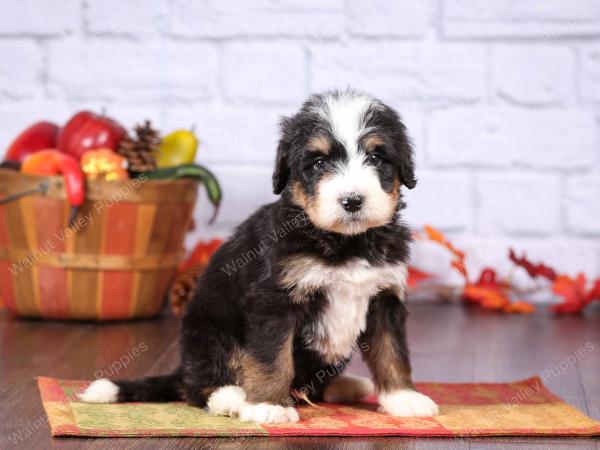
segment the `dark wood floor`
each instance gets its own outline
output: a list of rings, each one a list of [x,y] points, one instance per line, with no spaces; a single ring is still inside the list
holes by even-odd
[[[112,364],[143,344],[148,349],[119,371],[118,377],[130,377],[167,372],[177,365],[178,321],[168,315],[158,320],[104,325],[42,322],[13,320],[0,311],[0,448],[68,448],[220,448],[237,449],[257,447],[264,448],[399,448],[416,449],[551,448],[600,449],[600,441],[592,439],[483,439],[317,438],[178,439],[164,438],[138,439],[51,439],[34,379],[38,375],[75,379],[92,379],[98,370],[109,371]],[[484,381],[498,382],[519,379],[553,370],[558,374],[547,376],[546,385],[568,402],[600,421],[600,308],[590,311],[583,317],[568,317],[556,318],[544,311],[528,316],[506,316],[444,303],[411,304],[412,315],[409,328],[415,379],[420,380],[457,382]],[[593,350],[575,363],[560,373],[556,372],[563,361],[587,344],[593,345]],[[349,369],[355,373],[366,373],[364,365],[356,360]],[[20,431],[24,437],[16,446],[7,438]]]

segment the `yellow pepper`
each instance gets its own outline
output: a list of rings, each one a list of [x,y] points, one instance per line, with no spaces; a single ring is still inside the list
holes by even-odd
[[[164,168],[193,163],[195,159],[196,152],[198,147],[198,140],[192,131],[180,129],[173,132],[163,137],[159,150],[156,152],[155,157],[158,168]]]

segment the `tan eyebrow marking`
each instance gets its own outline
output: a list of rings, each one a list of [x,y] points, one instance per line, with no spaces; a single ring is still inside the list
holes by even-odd
[[[385,143],[381,137],[374,135],[368,137],[364,140],[363,145],[365,152],[369,152],[374,150],[376,147],[380,146],[385,145]]]
[[[310,139],[307,145],[308,150],[328,155],[331,148],[331,144],[328,138],[324,136],[320,135]]]

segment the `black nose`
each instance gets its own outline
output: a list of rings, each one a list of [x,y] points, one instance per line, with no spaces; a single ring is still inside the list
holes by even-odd
[[[345,195],[341,197],[340,201],[342,205],[345,210],[351,212],[355,212],[361,209],[365,197],[359,194],[353,193],[354,194]]]

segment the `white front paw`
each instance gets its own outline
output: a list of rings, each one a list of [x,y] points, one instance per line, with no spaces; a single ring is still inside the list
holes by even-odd
[[[239,420],[249,422],[253,422],[261,424],[272,424],[293,422],[297,422],[299,418],[297,411],[292,407],[286,407],[265,403],[254,404],[246,403],[241,409],[239,413]]]
[[[379,402],[381,406],[379,410],[393,416],[402,417],[427,417],[434,416],[439,414],[439,408],[429,397],[413,390],[398,390],[389,392],[383,392],[379,394]]]
[[[208,399],[207,404],[208,413],[215,415],[222,415],[235,417],[246,403],[246,394],[241,387],[232,385],[226,385],[213,392]]]

